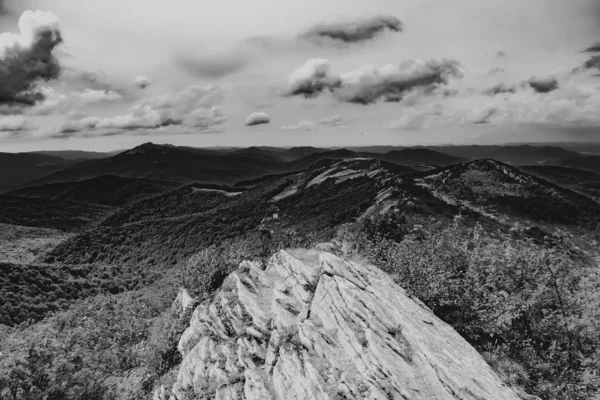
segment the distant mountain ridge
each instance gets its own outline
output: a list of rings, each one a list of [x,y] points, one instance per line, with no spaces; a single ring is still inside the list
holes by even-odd
[[[28,187],[7,193],[8,195],[31,198],[75,201],[119,207],[153,195],[159,194],[173,189],[178,184],[170,181],[157,181],[134,178],[127,178],[114,175],[104,175],[97,177],[80,181],[60,183],[53,183]]]
[[[238,182],[252,180],[268,175],[286,173],[304,169],[321,160],[360,157],[377,159],[400,165],[418,166],[424,170],[484,158],[489,158],[515,165],[557,165],[598,172],[600,168],[600,156],[588,156],[556,146],[513,145],[505,146],[420,146],[409,147],[389,146],[375,146],[340,148],[321,148],[308,146],[285,148],[258,146],[243,148],[199,148],[169,145],[159,145],[150,142],[115,154],[78,151],[45,151],[41,153],[0,153],[0,192],[53,183],[77,182],[110,175],[126,178],[176,182],[180,184],[197,183],[232,185]]]

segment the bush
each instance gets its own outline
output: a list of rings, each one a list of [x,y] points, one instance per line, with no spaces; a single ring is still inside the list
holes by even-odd
[[[358,231],[351,236],[358,252],[390,274],[407,291],[421,300],[439,317],[451,325],[476,348],[483,352],[495,348],[492,366],[496,365],[511,383],[522,386],[545,399],[587,399],[600,389],[600,320],[597,310],[600,305],[598,266],[587,264],[585,256],[567,237],[549,246],[537,244],[532,240],[510,234],[488,235],[478,226],[466,229],[458,218],[453,225],[443,226],[416,227],[399,243],[392,240]]]

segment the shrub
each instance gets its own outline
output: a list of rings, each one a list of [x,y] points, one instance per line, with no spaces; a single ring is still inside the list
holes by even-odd
[[[367,232],[346,230],[346,237],[354,241],[356,251],[387,272],[410,293],[424,302],[439,317],[450,324],[474,346],[482,352],[496,347],[492,362],[512,384],[520,385],[545,399],[586,399],[600,389],[600,335],[600,319],[597,311],[600,304],[598,267],[587,262],[584,254],[566,237],[547,246],[511,233],[494,235],[486,234],[481,227],[466,228],[458,218],[454,224],[423,227],[418,225],[399,243]]]

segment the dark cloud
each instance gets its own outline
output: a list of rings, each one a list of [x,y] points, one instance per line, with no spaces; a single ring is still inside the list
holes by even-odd
[[[7,13],[6,2],[5,0],[0,0],[0,15],[6,14]]]
[[[459,62],[449,60],[434,61],[427,62],[409,61],[400,65],[366,66],[354,72],[342,75],[342,84],[340,89],[335,92],[342,101],[366,105],[380,100],[391,101],[403,100],[406,93],[415,89],[419,89],[425,94],[430,94],[441,85],[447,84],[451,77],[462,78]]]
[[[230,75],[243,69],[248,64],[248,60],[245,54],[237,53],[226,55],[200,57],[196,58],[187,56],[178,58],[177,62],[181,68],[182,68],[190,74],[198,78],[215,79],[221,78]]]
[[[591,46],[585,49],[583,52],[594,53],[600,52],[600,42],[596,42]]]
[[[498,51],[496,54],[496,58],[502,59],[507,57],[507,54],[503,51]]]
[[[332,74],[328,61],[323,59],[312,59],[290,74],[286,96],[303,96],[309,98],[317,96],[326,90],[332,92],[341,101],[366,105],[381,100],[389,102],[398,102],[403,101],[407,92],[418,89],[425,95],[432,93],[448,82],[451,77],[463,78],[459,63],[452,60],[434,60],[427,62],[410,60],[399,64],[375,65],[366,65],[353,72],[340,75]]]
[[[315,97],[327,90],[332,91],[341,87],[342,82],[340,78],[332,73],[328,61],[324,59],[310,59],[302,66],[294,71],[290,76],[288,80],[288,89],[285,96],[303,96],[307,98]]]
[[[500,83],[490,88],[483,91],[483,94],[490,96],[494,96],[498,94],[509,93],[516,93],[517,89],[515,85],[509,86],[504,84],[504,83]]]
[[[592,69],[596,69],[600,70],[600,55],[594,55],[588,60],[583,64],[583,68],[587,70]]]
[[[553,76],[547,77],[540,77],[532,76],[528,82],[530,87],[534,89],[537,93],[549,93],[559,88],[558,80]]]
[[[43,94],[37,90],[36,85],[39,81],[45,81],[58,78],[62,69],[57,59],[52,52],[62,41],[59,21],[54,14],[40,11],[32,12],[27,10],[21,17],[19,22],[20,34],[5,33],[0,48],[0,103],[13,104],[33,105],[44,98]]]
[[[245,122],[246,127],[247,126],[253,126],[270,123],[271,120],[269,115],[263,112],[255,112],[248,116],[248,117]]]
[[[399,32],[403,31],[403,26],[401,22],[398,18],[391,16],[378,16],[369,18],[326,24],[320,24],[311,28],[306,32],[300,35],[301,38],[312,40],[327,40],[349,44],[371,40],[386,31]]]

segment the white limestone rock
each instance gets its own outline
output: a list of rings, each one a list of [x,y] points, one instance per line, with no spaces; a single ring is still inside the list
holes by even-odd
[[[198,398],[234,399],[329,400],[339,399],[484,400],[517,400],[518,396],[500,380],[477,352],[454,330],[436,317],[423,304],[412,299],[384,273],[374,266],[355,263],[323,251],[280,251],[273,256],[265,271],[257,263],[243,262],[238,271],[229,276],[211,301],[197,307],[191,319],[190,326],[181,337],[179,349],[183,357],[177,381],[172,390],[174,399],[184,400],[184,393],[193,391]]]

